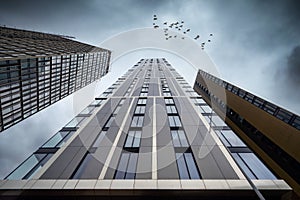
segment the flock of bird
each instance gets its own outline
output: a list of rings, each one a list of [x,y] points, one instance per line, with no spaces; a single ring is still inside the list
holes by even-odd
[[[185,28],[184,23],[184,21],[179,21],[171,23],[167,22],[164,22],[162,26],[163,26],[164,36],[165,34],[165,39],[168,40],[173,38],[176,39],[176,38],[181,39],[185,39],[185,37],[183,35],[182,37],[175,35],[171,35],[168,31],[171,29],[178,31],[176,32],[181,32],[184,34],[190,34],[191,30],[190,28]],[[160,28],[160,26],[158,24],[158,19],[156,15],[153,15],[153,28],[156,29]],[[209,39],[207,39],[207,41],[201,42],[201,49],[204,50],[206,43],[206,42],[210,43],[213,36],[213,35],[211,32],[209,35]],[[200,39],[200,35],[196,35],[193,39],[195,40],[199,40]]]

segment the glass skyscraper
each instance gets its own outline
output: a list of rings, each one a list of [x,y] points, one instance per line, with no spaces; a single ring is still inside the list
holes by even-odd
[[[67,96],[84,87],[108,73],[111,51],[72,40],[68,36],[49,34],[4,27],[0,27],[0,124],[0,132]]]
[[[45,195],[55,198],[85,198],[106,197],[112,199],[152,198],[199,199],[257,199],[257,190],[268,199],[279,199],[292,189],[263,163],[231,129],[206,102],[202,96],[197,94],[178,72],[163,58],[152,59],[142,59],[92,102],[80,113],[5,178],[0,183],[0,194],[7,196],[21,196],[28,199]]]

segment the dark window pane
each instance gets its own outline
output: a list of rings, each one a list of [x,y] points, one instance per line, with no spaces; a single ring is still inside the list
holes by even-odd
[[[53,155],[52,152],[51,154],[47,154],[47,156],[41,160],[38,164],[39,165],[37,165],[23,178],[26,179],[30,179],[42,168],[45,164]]]
[[[80,179],[81,177],[84,173],[85,172],[89,162],[91,160],[92,156],[89,152],[88,155],[87,153],[83,161],[81,162],[79,167],[76,172],[72,178],[75,179]]]

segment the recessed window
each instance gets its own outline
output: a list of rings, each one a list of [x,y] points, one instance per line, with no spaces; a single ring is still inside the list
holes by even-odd
[[[93,147],[97,147],[95,148],[99,147],[99,146],[101,142],[104,138],[106,135],[107,131],[103,131],[105,130],[101,131],[98,135],[97,138],[94,143],[93,146]]]
[[[176,159],[179,173],[180,179],[200,179],[200,175],[199,173],[193,157],[192,153],[176,153]]]
[[[164,101],[165,99],[165,104],[168,104],[166,105],[170,104],[174,104],[174,100],[171,98],[165,98]]]
[[[24,162],[5,179],[7,179],[11,180],[28,179],[32,178],[35,173],[44,166],[45,163],[51,158],[53,154],[41,153],[36,153],[31,156]]]
[[[170,127],[181,127],[182,126],[180,120],[179,116],[168,116],[169,123]]]
[[[144,116],[134,116],[132,120],[131,127],[142,127],[143,126]]]
[[[135,114],[145,114],[145,106],[140,106],[138,105],[135,110]]]
[[[73,179],[80,179],[82,176],[87,170],[88,163],[89,163],[92,158],[92,155],[89,153],[87,153],[86,156],[85,156],[80,164],[79,168],[76,171],[72,178]]]
[[[166,106],[167,113],[170,114],[177,114],[177,111],[175,106],[173,105],[169,106]]]
[[[68,123],[65,127],[75,127],[79,126],[81,122],[86,118],[84,117],[76,117]]]
[[[189,145],[184,132],[183,130],[172,130],[171,133],[173,143],[174,147],[188,147]]]
[[[138,158],[138,153],[128,152],[123,152],[121,155],[121,156],[114,178],[117,179],[133,179],[135,178],[137,162]]]
[[[127,135],[126,141],[124,147],[129,148],[136,148],[140,146],[141,135],[141,131],[129,131]]]
[[[235,159],[238,164],[248,176],[249,178],[254,179],[277,179],[261,161],[252,153],[232,153],[233,158]]]
[[[138,103],[136,104],[141,105],[145,105],[147,101],[147,99],[145,98],[140,98],[139,100],[138,98]]]
[[[60,147],[62,145],[73,135],[74,131],[60,131],[58,132],[45,143],[42,147],[45,148],[49,148]]]

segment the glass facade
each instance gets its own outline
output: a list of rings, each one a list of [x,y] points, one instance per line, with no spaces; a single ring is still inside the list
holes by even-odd
[[[1,36],[0,37],[1,44],[0,51],[0,99],[1,103],[0,108],[0,131],[4,130],[65,97],[82,88],[105,75],[108,71],[110,55],[110,51],[75,41],[61,36],[22,30],[0,27]]]

